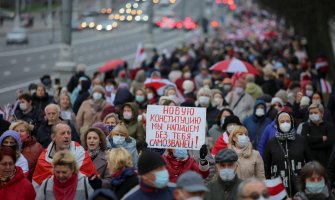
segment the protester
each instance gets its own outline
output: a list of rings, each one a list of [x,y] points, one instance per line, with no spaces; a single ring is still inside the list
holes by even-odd
[[[144,149],[139,159],[138,163],[139,185],[135,187],[126,194],[123,198],[125,200],[139,200],[137,199],[146,200],[156,199],[165,200],[169,200],[173,199],[173,192],[175,185],[170,183],[169,182],[169,173],[167,169],[166,170],[166,165],[164,159],[160,155],[160,154],[148,149]]]
[[[228,147],[232,149],[237,153],[238,157],[238,162],[237,160],[238,165],[236,169],[237,176],[241,179],[244,180],[253,177],[255,177],[259,179],[264,179],[265,177],[263,160],[258,151],[254,150],[253,149],[252,144],[249,138],[249,135],[247,129],[243,126],[236,126],[232,132],[229,138],[229,142]]]
[[[81,107],[82,103],[90,97],[90,91],[89,93],[90,86],[91,86],[89,81],[85,79],[85,80],[78,79],[80,80],[78,87],[80,88],[76,89],[77,91],[78,89],[78,93],[75,97],[73,93],[71,95],[71,102],[73,105],[73,112],[77,115],[78,112],[80,107]]]
[[[82,77],[85,77],[89,84],[90,86],[90,78],[85,74],[86,68],[87,67],[83,64],[78,64],[77,67],[76,72],[70,79],[67,85],[67,92],[68,90],[71,94],[75,88],[76,88],[80,81],[78,80]]]
[[[30,129],[32,128],[28,123],[24,121],[19,120],[16,122],[12,123],[9,129],[15,131],[20,134],[20,138],[22,142],[22,151],[21,149],[22,154],[27,160],[29,168],[29,172],[28,177],[29,180],[32,180],[33,173],[39,156],[43,150],[44,149],[42,145],[38,143],[35,137],[31,135],[31,131]]]
[[[60,116],[63,120],[67,120],[71,121],[75,128],[78,130],[78,126],[77,126],[75,113],[73,112],[69,93],[65,92],[61,92],[59,96],[59,105],[61,112]]]
[[[135,102],[138,106],[139,110],[138,111],[140,116],[143,113],[147,112],[146,111],[147,106],[149,102],[148,103],[146,92],[144,89],[140,88],[135,91]]]
[[[46,89],[44,85],[43,84],[39,84],[38,83],[36,92],[33,94],[32,99],[32,103],[33,107],[37,110],[35,111],[41,115],[39,116],[43,116],[43,114],[42,114],[45,108],[48,104],[52,103],[53,97],[49,95],[46,91]]]
[[[71,152],[66,150],[61,150],[63,151],[59,151],[53,156],[52,167],[53,176],[44,180],[39,189],[37,195],[36,200],[42,200],[65,199],[87,199],[93,192],[93,188],[89,185],[87,177],[79,171],[75,156]]]
[[[254,178],[250,178],[245,180],[238,186],[237,196],[236,198],[237,200],[252,199],[267,199],[271,196],[270,195],[266,186],[262,180]]]
[[[225,121],[226,117],[227,117],[234,114],[233,113],[229,108],[223,108],[220,112],[216,118],[216,124],[215,124],[209,129],[208,134],[211,138],[212,143],[211,145],[213,146],[215,142],[216,142],[218,138],[224,131],[222,128],[223,125]]]
[[[109,176],[107,164],[106,155],[105,151],[107,148],[106,144],[105,135],[101,129],[97,128],[90,128],[83,136],[82,145],[89,155],[94,164],[95,167],[99,174],[100,178],[104,179],[105,178]]]
[[[230,149],[223,149],[218,152],[215,156],[216,169],[218,174],[217,178],[211,181],[208,185],[209,190],[206,194],[205,199],[208,200],[228,200],[235,199],[237,192],[238,185],[242,182],[237,176],[236,173],[237,163],[238,157],[234,150]]]
[[[205,192],[209,191],[204,182],[204,181],[200,175],[192,171],[187,171],[180,176],[177,181],[175,190],[174,191],[174,199],[178,200],[193,199],[204,200],[205,196]]]
[[[18,99],[19,101],[19,105],[17,109],[15,111],[15,116],[17,120],[23,120],[34,126],[33,129],[36,130],[37,130],[42,120],[40,116],[40,115],[33,106],[32,98],[29,94],[25,93],[25,94],[20,95]]]
[[[15,166],[17,156],[15,150],[9,147],[1,147],[0,150],[0,195],[1,199],[8,200],[34,200],[36,195],[35,191],[31,183],[25,176],[21,168],[22,167]]]
[[[109,131],[107,135],[105,136],[109,135],[109,134],[112,130],[119,122],[119,118],[117,114],[115,113],[110,113],[108,114],[104,117],[103,122],[107,127],[108,131]]]
[[[204,87],[200,89],[199,90],[197,93],[197,100],[195,104],[198,106],[196,107],[201,107],[206,108],[206,117],[207,125],[208,127],[212,127],[215,123],[215,119],[218,114],[219,114],[220,110],[215,107],[214,108],[211,104],[212,99],[212,93],[210,89]]]

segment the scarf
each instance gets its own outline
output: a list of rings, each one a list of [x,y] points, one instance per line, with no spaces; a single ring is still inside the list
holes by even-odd
[[[7,184],[15,175],[16,173],[16,168],[13,172],[13,174],[8,177],[1,177],[0,175],[0,188],[1,188]]]
[[[119,171],[114,174],[111,181],[111,185],[115,186],[119,186],[120,185],[129,177],[135,174],[135,169],[133,168],[126,168],[124,169],[123,169]]]
[[[75,197],[78,181],[78,175],[74,173],[70,179],[64,183],[59,182],[59,180],[58,179],[54,177],[53,194],[54,192],[55,199],[60,200],[73,200]]]
[[[291,141],[295,140],[295,131],[293,128],[290,132],[286,133],[279,132],[278,130],[276,131],[275,136],[277,138],[282,141],[289,140],[293,140]]]
[[[98,148],[94,150],[90,150],[88,149],[89,156],[91,157],[92,161],[96,158],[100,151],[100,147],[98,147]]]

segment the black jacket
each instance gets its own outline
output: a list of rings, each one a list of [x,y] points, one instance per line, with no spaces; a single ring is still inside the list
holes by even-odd
[[[207,200],[229,200],[236,199],[238,186],[241,182],[241,180],[237,178],[237,174],[234,179],[230,182],[223,182],[219,176],[216,180],[215,180],[209,183],[208,186],[209,191],[206,193],[205,198]]]
[[[138,180],[137,174],[133,174],[132,176],[128,177],[124,180],[124,182],[117,186],[113,186],[112,189],[116,194],[119,199],[120,199],[140,182]]]

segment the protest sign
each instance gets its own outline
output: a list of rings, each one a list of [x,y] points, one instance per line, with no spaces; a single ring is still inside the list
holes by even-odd
[[[188,149],[199,150],[202,145],[205,144],[206,109],[204,108],[186,107],[170,106],[148,105],[147,109],[146,120],[146,140],[148,147],[153,148]]]

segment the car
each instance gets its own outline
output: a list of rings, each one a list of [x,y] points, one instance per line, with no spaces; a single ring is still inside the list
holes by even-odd
[[[184,30],[188,31],[196,29],[197,27],[198,26],[196,21],[195,21],[190,17],[185,17],[185,18],[182,23],[183,23],[183,26]]]
[[[96,30],[101,31],[111,31],[111,30],[116,28],[118,25],[117,21],[113,20],[105,20],[103,21],[102,21],[98,23],[97,22],[96,29]]]
[[[135,19],[136,22],[147,22],[149,20],[149,16],[144,14],[138,14],[140,15],[136,15],[134,19]]]
[[[6,43],[7,45],[14,44],[28,44],[28,36],[26,30],[20,27],[16,27],[11,30],[11,31],[7,33],[6,38]]]
[[[83,19],[81,23],[81,26],[83,29],[90,28],[92,29],[95,28],[95,18],[93,17],[87,17],[83,18]]]

